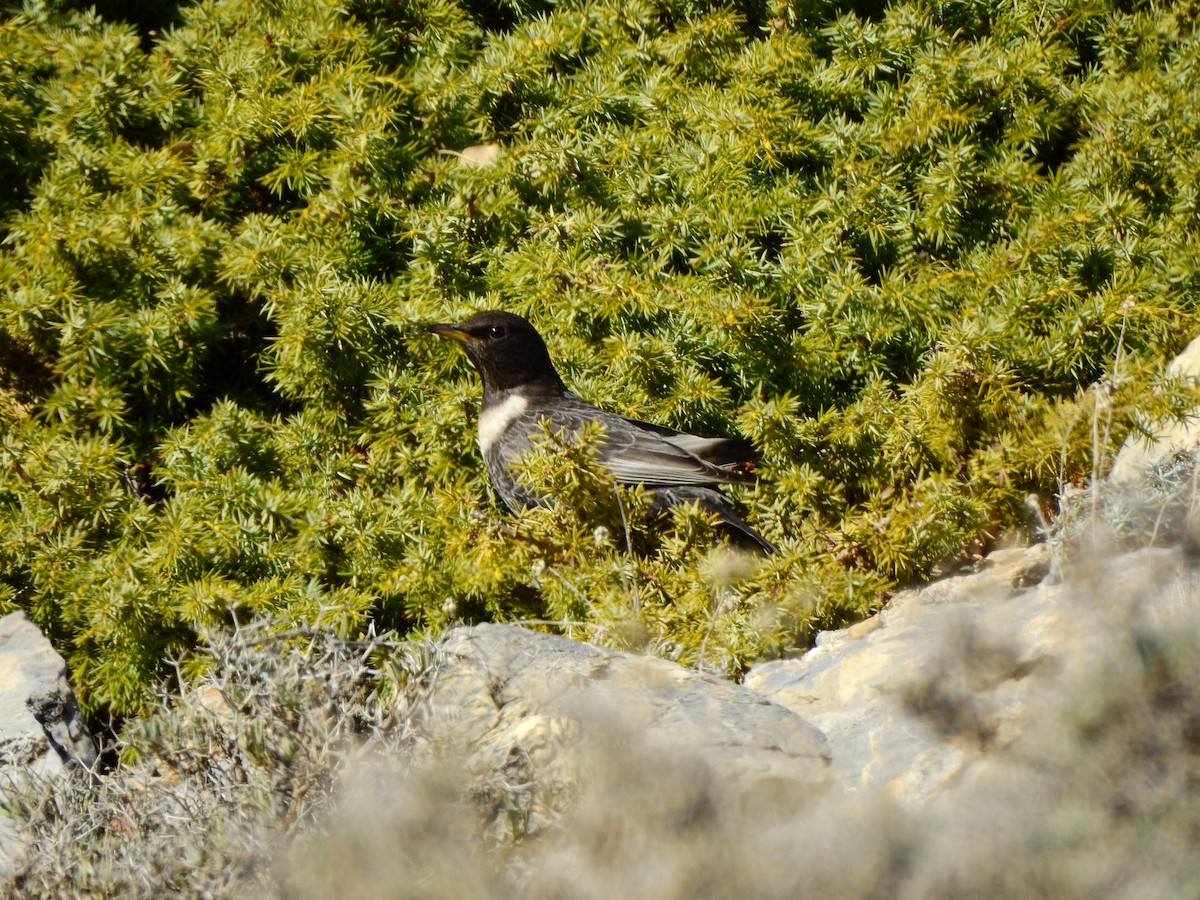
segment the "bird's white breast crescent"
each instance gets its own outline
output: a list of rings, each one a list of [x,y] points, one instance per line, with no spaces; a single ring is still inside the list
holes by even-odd
[[[527,399],[519,394],[512,394],[499,403],[491,406],[481,413],[478,424],[478,442],[481,452],[486,456],[489,450],[515,420],[524,413],[528,405]]]

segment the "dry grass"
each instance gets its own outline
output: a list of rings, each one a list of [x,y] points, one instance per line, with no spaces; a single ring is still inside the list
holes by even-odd
[[[225,896],[246,891],[272,890],[271,856],[327,803],[337,774],[374,744],[399,754],[404,728],[391,717],[390,708],[370,694],[382,674],[373,664],[380,651],[376,642],[346,643],[324,633],[273,638],[264,626],[250,626],[231,634],[211,635],[206,659],[190,662],[208,668],[194,689],[163,697],[158,711],[128,725],[114,751],[123,761],[111,772],[64,783],[34,784],[11,805],[11,815],[24,822],[33,839],[32,852],[11,891],[16,897],[133,896]]]

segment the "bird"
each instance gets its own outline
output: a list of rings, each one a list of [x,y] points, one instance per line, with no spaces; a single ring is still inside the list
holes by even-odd
[[[587,422],[598,423],[604,432],[599,446],[600,461],[618,483],[643,486],[652,496],[650,517],[662,517],[672,505],[694,503],[717,516],[719,524],[738,542],[771,554],[777,549],[736,514],[732,502],[716,488],[724,484],[754,484],[753,449],[741,438],[703,437],[616,414],[587,402],[569,390],[555,368],[543,338],[529,321],[508,311],[490,310],[473,314],[461,322],[430,324],[425,330],[460,343],[482,378],[483,393],[477,428],[478,444],[492,483],[504,504],[513,512],[548,501],[516,478],[511,468],[545,433],[543,422],[566,435],[576,434]]]

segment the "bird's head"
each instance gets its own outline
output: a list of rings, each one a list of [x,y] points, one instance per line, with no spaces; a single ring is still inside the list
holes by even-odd
[[[445,323],[428,326],[427,330],[459,342],[482,375],[485,391],[501,391],[521,387],[543,388],[549,390],[563,390],[563,384],[554,368],[544,341],[533,326],[524,318],[508,312],[492,310],[477,313],[458,323]]]

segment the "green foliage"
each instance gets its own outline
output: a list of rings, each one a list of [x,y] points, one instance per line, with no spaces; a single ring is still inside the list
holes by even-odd
[[[1051,501],[1061,484],[1086,481],[1139,414],[1148,421],[1168,400],[1154,374],[1195,325],[1200,241],[1200,48],[1190,4],[896,2],[891,4],[507,3],[203,0],[160,36],[35,0],[0,21],[0,418],[0,603],[27,608],[66,653],[86,706],[133,712],[161,659],[245,610],[353,634],[373,619],[393,628],[434,628],[455,617],[570,620],[572,633],[734,671],[755,656],[802,646],[813,630],[864,614],[895,584],[926,577],[964,552],[1024,526],[1026,493]],[[699,513],[683,511],[659,538],[643,522],[644,499],[562,464],[589,444],[549,450],[530,475],[553,482],[564,502],[509,520],[491,499],[473,438],[479,384],[465,360],[415,326],[496,305],[531,316],[576,391],[624,413],[714,435],[739,431],[761,446],[763,485],[742,494],[749,520],[783,551],[750,572],[728,564]],[[492,166],[458,152],[483,143],[502,150]],[[1092,440],[1103,414],[1109,442]]]

